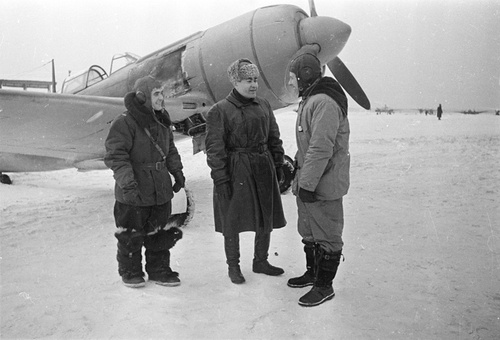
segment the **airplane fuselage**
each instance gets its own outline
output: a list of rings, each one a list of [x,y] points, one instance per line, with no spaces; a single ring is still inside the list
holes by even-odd
[[[202,32],[197,33],[141,58],[75,94],[39,94],[0,90],[0,172],[52,170],[73,167],[84,169],[102,168],[100,161],[105,154],[104,141],[113,118],[124,112],[123,95],[132,90],[136,80],[146,75],[152,75],[165,84],[165,106],[174,123],[185,122],[187,127],[196,120],[201,120],[212,105],[227,96],[232,87],[227,75],[227,67],[237,58],[249,58],[260,68],[259,96],[265,97],[275,110],[297,102],[297,98],[287,88],[288,67],[292,56],[304,46],[316,45],[318,59],[324,64],[336,57],[343,48],[350,34],[350,26],[336,19],[327,17],[309,17],[301,8],[290,5],[277,5],[257,9]],[[191,135],[187,129],[184,133]]]

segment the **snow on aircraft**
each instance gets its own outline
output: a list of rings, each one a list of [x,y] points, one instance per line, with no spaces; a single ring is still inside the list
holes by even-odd
[[[352,32],[349,25],[335,18],[318,16],[313,0],[309,0],[310,16],[301,8],[291,5],[277,5],[260,8],[208,29],[194,34],[143,57],[125,53],[114,58],[109,75],[100,66],[94,65],[82,72],[67,78],[63,83],[62,93],[45,93],[15,90],[0,90],[0,175],[3,183],[11,182],[5,172],[21,172],[50,171],[74,167],[80,170],[106,169],[103,162],[105,152],[104,143],[112,120],[124,111],[123,96],[131,90],[136,80],[150,74],[164,83],[165,106],[174,124],[177,136],[190,136],[193,140],[193,152],[204,150],[205,115],[213,104],[226,96],[233,87],[227,79],[226,70],[229,64],[239,58],[250,58],[260,68],[259,95],[265,97],[275,110],[297,103],[297,97],[288,87],[289,63],[296,56],[307,51],[315,53],[322,64],[327,66],[349,95],[364,109],[370,109],[370,102],[358,83],[338,56]],[[283,191],[289,188],[293,167],[288,156],[288,170],[286,183],[280,183]],[[121,66],[113,67],[114,62],[121,62]]]

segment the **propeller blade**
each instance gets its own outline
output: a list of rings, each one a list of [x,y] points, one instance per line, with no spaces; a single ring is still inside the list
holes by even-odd
[[[371,105],[369,100],[359,84],[340,58],[336,57],[331,61],[327,63],[327,66],[338,81],[346,91],[359,105],[369,111]]]
[[[309,0],[309,5],[310,9],[311,17],[316,17],[317,15],[316,9],[315,7],[314,0]]]

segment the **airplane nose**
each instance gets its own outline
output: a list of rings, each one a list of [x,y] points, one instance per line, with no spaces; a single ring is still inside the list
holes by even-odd
[[[347,24],[337,19],[330,17],[315,16],[313,17],[308,17],[301,20],[299,26],[300,38],[303,45],[308,44],[316,44],[320,46],[318,57],[322,64],[326,63],[330,61],[339,54],[344,47],[351,33],[351,27]]]

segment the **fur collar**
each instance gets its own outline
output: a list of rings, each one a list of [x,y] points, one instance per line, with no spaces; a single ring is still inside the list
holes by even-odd
[[[322,77],[309,88],[305,92],[303,98],[304,99],[313,95],[322,93],[327,95],[337,102],[340,107],[342,111],[344,116],[347,116],[348,108],[348,101],[344,91],[338,82],[334,79],[330,77]]]

